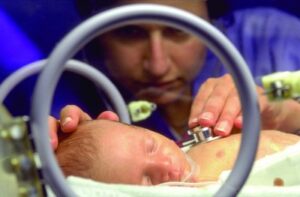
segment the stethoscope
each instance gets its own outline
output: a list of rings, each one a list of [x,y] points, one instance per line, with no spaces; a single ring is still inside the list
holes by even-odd
[[[241,101],[244,120],[242,139],[240,149],[237,160],[231,173],[225,182],[217,192],[215,196],[233,196],[237,195],[247,179],[254,161],[259,137],[260,127],[259,111],[254,81],[248,69],[247,65],[239,53],[226,37],[210,24],[206,21],[188,12],[167,6],[147,4],[138,4],[134,5],[128,5],[109,10],[91,17],[77,27],[62,39],[56,46],[45,63],[43,62],[44,67],[39,77],[34,90],[31,106],[30,121],[30,127],[32,131],[33,139],[41,164],[42,174],[44,175],[45,183],[50,186],[54,193],[58,196],[76,196],[67,183],[62,172],[57,163],[49,141],[47,120],[54,91],[62,72],[69,67],[63,66],[71,63],[68,60],[74,56],[85,44],[100,34],[122,25],[138,22],[156,22],[173,26],[196,35],[218,56],[226,68],[232,76],[237,87]],[[125,104],[122,99],[116,102],[113,97],[109,96],[117,109],[117,113],[122,113],[121,121],[129,122],[129,116]],[[190,145],[196,142],[211,139],[203,135],[206,131],[210,134],[208,130],[201,130],[201,132],[190,133],[194,138]],[[84,75],[96,83],[101,84],[96,76],[90,76],[90,73]],[[81,70],[90,69],[88,65],[81,65]]]
[[[209,127],[205,127],[197,126],[193,128],[186,131],[189,137],[188,139],[184,141],[180,144],[179,145],[184,152],[185,152],[189,151],[192,147],[203,143],[207,143],[221,138],[221,136],[214,136],[211,128]]]

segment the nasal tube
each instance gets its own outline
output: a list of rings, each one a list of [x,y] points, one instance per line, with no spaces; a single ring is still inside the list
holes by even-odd
[[[194,182],[198,180],[193,179],[198,175],[199,175],[200,169],[199,165],[188,155],[185,152],[185,155],[190,167],[190,172],[182,178],[183,179],[179,182],[165,182],[158,185],[161,186],[175,186],[194,187],[204,187],[213,184],[218,183],[215,181],[210,181]]]
[[[196,163],[189,155],[185,154],[185,156],[189,164],[190,170],[190,172],[182,178],[181,182],[193,182],[196,180],[193,180],[193,179],[198,172],[199,172],[200,168]]]

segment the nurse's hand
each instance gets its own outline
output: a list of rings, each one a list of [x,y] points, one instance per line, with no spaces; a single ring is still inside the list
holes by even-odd
[[[232,78],[229,74],[227,74],[219,78],[209,78],[201,87],[195,98],[193,103],[189,120],[189,127],[192,128],[198,125],[212,127],[215,135],[226,136],[230,134],[234,128],[241,129],[243,120],[242,121],[240,100]],[[262,123],[262,129],[283,129],[281,127],[286,118],[282,113],[282,102],[269,102],[267,98],[263,93],[263,89],[261,87],[257,87],[258,98],[260,106],[261,119]]]
[[[56,120],[55,118],[50,116],[48,121],[49,123],[50,133],[51,143],[54,150],[57,148],[59,142],[58,140],[58,136],[57,132],[59,131],[67,133],[70,132],[74,132],[82,121],[85,121],[92,120],[92,118],[80,108],[78,106],[72,105],[66,105],[61,111],[60,116],[60,120]],[[118,115],[113,112],[109,111],[104,111],[98,115],[97,119],[106,119],[115,121],[119,121],[119,119]]]

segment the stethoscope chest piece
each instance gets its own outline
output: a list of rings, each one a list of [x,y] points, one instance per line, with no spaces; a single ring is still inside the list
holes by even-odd
[[[221,136],[213,136],[212,129],[208,127],[204,127],[198,126],[192,129],[188,130],[187,133],[191,138],[188,140],[182,143],[182,147],[180,148],[184,151],[187,151],[193,146],[198,144],[205,143],[221,138]]]

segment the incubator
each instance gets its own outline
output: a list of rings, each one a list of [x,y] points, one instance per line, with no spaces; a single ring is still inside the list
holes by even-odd
[[[242,57],[229,41],[216,29],[205,21],[189,13],[178,9],[165,6],[143,4],[137,5],[124,6],[103,12],[89,19],[70,32],[55,48],[47,60],[38,61],[24,67],[1,84],[0,91],[1,104],[12,88],[27,76],[42,71],[34,91],[31,107],[31,113],[29,117],[11,117],[5,106],[0,105],[0,173],[1,188],[0,192],[6,196],[115,196],[171,196],[209,196],[213,195],[220,196],[234,196],[238,194],[246,182],[254,162],[260,128],[259,113],[255,91],[255,84]],[[64,70],[69,70],[81,74],[95,82],[100,89],[104,90],[123,122],[130,123],[130,118],[124,101],[117,90],[104,75],[90,66],[76,60],[69,60],[75,53],[89,41],[101,33],[103,33],[111,28],[139,21],[166,23],[194,34],[201,38],[204,42],[220,59],[233,77],[240,95],[243,108],[244,125],[241,146],[237,160],[232,171],[222,176],[219,182],[203,189],[189,187],[163,186],[151,187],[127,185],[99,183],[90,180],[86,180],[76,177],[71,177],[66,180],[58,166],[49,142],[47,120],[52,96],[58,80]],[[183,147],[189,147],[197,143],[207,142],[214,139],[209,128],[197,128],[197,131],[189,131],[193,139],[185,143]],[[139,113],[144,112],[148,113],[156,107],[148,103],[146,108],[134,107],[136,120],[140,119]],[[250,190],[245,187],[240,194],[248,196]],[[288,191],[293,194],[299,191],[294,189]],[[275,91],[272,84],[272,89],[267,91],[271,92]],[[281,91],[286,92],[286,85]],[[269,81],[265,84],[273,83]]]

